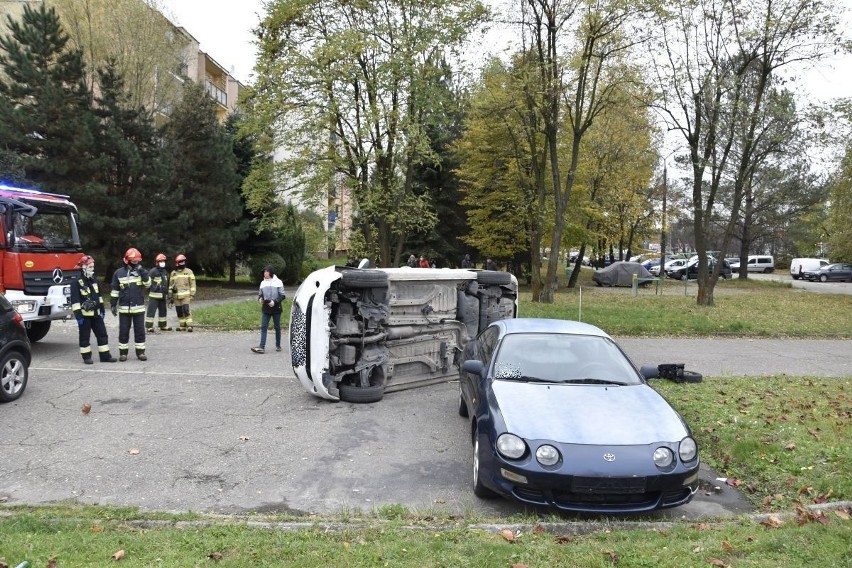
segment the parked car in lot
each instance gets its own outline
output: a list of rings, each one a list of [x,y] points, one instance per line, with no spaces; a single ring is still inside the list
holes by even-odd
[[[296,292],[292,304],[290,324],[291,360],[294,372],[307,392],[324,399],[366,403],[379,401],[386,392],[457,379],[461,353],[468,341],[492,322],[517,316],[518,283],[514,276],[507,272],[480,270],[407,268],[367,269],[332,266],[309,274]]]
[[[4,295],[0,295],[0,402],[11,402],[21,397],[25,390],[28,379],[28,369],[31,362],[31,348],[22,317],[14,308]]]
[[[852,282],[852,264],[846,263],[829,264],[813,272],[804,272],[804,278],[814,281],[818,280],[819,282],[835,281]]]
[[[767,273],[771,273],[775,271],[774,257],[767,255],[749,255],[747,259],[747,272]],[[740,268],[740,260],[736,258],[736,262],[730,263],[730,266],[733,272],[738,272]]]
[[[683,266],[674,266],[670,269],[666,271],[666,275],[670,278],[681,279],[686,275],[687,279],[696,279],[698,271],[698,256],[693,256]],[[726,260],[723,260],[719,275],[723,279],[729,279],[733,276],[731,267]],[[708,260],[708,271],[713,272],[716,261],[712,256]]]
[[[681,258],[677,258],[669,261],[664,264],[662,271],[663,275],[667,275],[669,271],[686,265],[688,259]],[[660,276],[660,269],[659,265],[651,268],[649,271],[653,276]]]
[[[830,264],[829,260],[817,258],[792,258],[790,266],[790,273],[793,279],[806,278],[805,273],[813,273],[817,272],[822,268]]]
[[[652,388],[611,337],[597,327],[574,321],[521,318],[496,321],[466,345],[460,377],[459,414],[469,419],[473,456],[473,491],[478,497],[506,496],[530,505],[551,507],[564,511],[620,513],[646,511],[689,503],[697,490],[699,458],[697,445],[685,420]]]

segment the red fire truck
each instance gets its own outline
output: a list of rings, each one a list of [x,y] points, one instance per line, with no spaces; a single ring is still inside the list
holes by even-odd
[[[78,229],[78,215],[76,206],[65,196],[0,184],[0,226],[2,230],[0,237],[0,290],[23,318],[31,341],[38,341],[48,333],[52,320],[65,318],[71,315],[70,304],[70,284],[80,273],[75,267],[82,253]]]

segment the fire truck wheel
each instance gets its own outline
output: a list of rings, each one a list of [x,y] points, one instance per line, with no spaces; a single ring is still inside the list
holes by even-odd
[[[50,321],[46,321],[42,322],[31,322],[27,330],[27,335],[31,343],[35,343],[45,337],[50,329],[51,323]]]

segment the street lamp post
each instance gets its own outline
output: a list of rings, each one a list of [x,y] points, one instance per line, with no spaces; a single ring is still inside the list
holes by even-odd
[[[664,277],[664,271],[666,250],[667,210],[667,164],[664,162],[663,183],[662,217],[661,229],[660,254],[660,277]]]

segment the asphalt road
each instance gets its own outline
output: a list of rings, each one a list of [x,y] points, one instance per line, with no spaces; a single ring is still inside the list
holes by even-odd
[[[66,501],[131,506],[160,511],[198,511],[224,513],[273,512],[320,514],[370,510],[395,503],[419,512],[479,513],[501,518],[524,510],[520,505],[504,500],[483,501],[473,496],[470,486],[472,460],[466,422],[457,416],[457,385],[452,383],[388,394],[381,403],[362,405],[324,401],[305,393],[291,373],[288,350],[256,355],[248,350],[257,341],[257,333],[164,333],[148,337],[148,362],[131,359],[125,363],[82,365],[76,344],[76,324],[58,321],[45,339],[35,345],[28,389],[20,400],[0,407],[0,503],[37,504]],[[786,373],[852,377],[852,341],[695,340],[627,338],[620,342],[637,363],[694,361],[689,368],[708,375]],[[736,514],[749,510],[743,498],[706,471],[701,474],[705,488],[690,505],[657,514],[659,518],[691,518]],[[114,318],[110,322],[112,345],[117,341]]]

